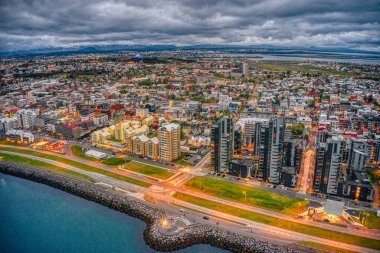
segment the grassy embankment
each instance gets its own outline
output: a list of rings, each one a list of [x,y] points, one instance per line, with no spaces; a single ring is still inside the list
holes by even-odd
[[[321,253],[331,252],[332,253],[356,253],[358,252],[343,249],[328,245],[316,243],[311,241],[304,241],[297,243],[297,246],[301,246],[296,248],[310,250],[308,251],[312,250],[312,252]]]
[[[185,165],[183,166],[188,166],[192,165],[192,164],[184,160],[186,157],[187,153],[182,153],[182,154],[176,162],[178,164]]]
[[[309,65],[311,64],[302,63],[295,61],[259,61],[254,63],[255,67],[268,70],[274,72],[280,72],[285,73],[288,71],[294,71],[303,73],[307,73],[325,75],[350,76],[355,76],[359,74],[357,73],[346,71],[342,71],[315,66]]]
[[[307,210],[308,201],[301,200],[276,193],[240,184],[230,182],[214,178],[206,177],[194,177],[185,184],[186,188],[209,195],[228,200],[262,208],[291,215],[296,215]]]
[[[71,145],[72,154],[77,157],[88,160],[93,161],[100,161],[100,160],[93,157],[87,156],[83,150],[82,147],[73,145],[72,147]],[[102,161],[105,165],[113,166],[117,166],[125,164],[130,162],[132,161],[128,159],[118,158],[109,158]]]
[[[364,225],[366,227],[370,229],[380,229],[380,218],[378,217],[377,216],[375,212],[369,212],[361,211],[360,217],[362,218],[360,220],[356,219],[355,220],[360,223]]]
[[[175,174],[169,171],[169,170],[151,165],[146,164],[137,162],[132,162],[125,165],[124,164],[124,168],[130,171],[131,171],[143,174],[149,176],[161,179],[166,179]]]
[[[110,166],[118,166],[126,164],[131,162],[131,160],[122,158],[109,158],[105,160],[104,159],[103,163]]]
[[[333,240],[356,245],[369,248],[380,250],[380,241],[378,240],[368,238],[342,233],[338,233],[335,231],[320,228],[302,224],[273,217],[245,210],[231,206],[204,199],[181,193],[178,192],[173,195],[176,198],[192,204],[200,206],[217,211],[240,217],[249,220],[293,231],[301,233],[315,236],[331,240]]]
[[[71,145],[71,150],[73,155],[80,158],[92,161],[96,161],[99,160],[93,157],[87,156],[83,150],[82,147],[73,145],[72,147]]]
[[[90,182],[94,182],[96,181],[92,178],[86,175],[73,171],[57,166],[40,161],[20,156],[6,154],[0,152],[0,160],[21,164],[35,166],[44,169],[52,171],[58,174],[85,181]]]
[[[43,158],[66,164],[77,168],[96,173],[104,175],[120,180],[137,185],[144,187],[148,187],[152,185],[151,184],[132,178],[108,171],[97,168],[90,165],[85,164],[75,161],[60,157],[54,155],[46,154],[40,152],[28,150],[24,150],[15,148],[10,148],[0,147],[0,150],[4,150],[14,152],[31,155],[34,156]]]

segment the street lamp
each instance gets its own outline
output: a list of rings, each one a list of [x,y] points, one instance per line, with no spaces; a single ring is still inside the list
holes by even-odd
[[[167,226],[168,222],[168,220],[166,218],[162,220],[162,226],[165,227]]]

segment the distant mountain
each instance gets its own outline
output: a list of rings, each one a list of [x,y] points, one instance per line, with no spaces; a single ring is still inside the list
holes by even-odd
[[[343,48],[319,47],[285,47],[266,45],[245,46],[235,45],[197,45],[185,46],[163,45],[95,45],[91,46],[84,46],[65,48],[61,47],[53,48],[47,48],[26,50],[22,50],[7,52],[0,52],[0,56],[6,57],[7,56],[13,56],[17,57],[27,56],[50,55],[84,54],[95,53],[105,53],[121,51],[152,51],[175,50],[224,50],[228,51],[233,50],[263,50],[259,53],[293,54],[291,53],[327,53],[331,54],[336,53],[342,53],[353,54],[357,53],[364,54],[380,55],[380,52],[359,50],[355,49]]]

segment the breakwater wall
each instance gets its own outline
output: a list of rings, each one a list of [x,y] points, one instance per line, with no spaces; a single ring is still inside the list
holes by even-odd
[[[158,229],[159,223],[164,214],[160,209],[148,205],[132,198],[94,184],[86,182],[60,175],[44,170],[32,167],[4,162],[0,162],[0,173],[11,175],[48,185],[61,190],[100,204],[140,219],[146,222],[147,226],[144,232],[144,238],[146,243],[155,250],[167,252],[185,248],[195,244],[203,243],[234,252],[260,253],[269,252],[288,253],[299,252],[298,250],[266,242],[260,241],[250,237],[242,236],[214,226],[199,224],[190,226],[182,231],[182,232],[172,236],[166,236],[161,234]]]

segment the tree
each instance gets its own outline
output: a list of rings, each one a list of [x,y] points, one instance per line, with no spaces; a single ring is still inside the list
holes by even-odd
[[[309,108],[310,107],[311,108],[315,106],[315,101],[313,100],[310,101],[309,100],[307,104]]]
[[[300,123],[294,123],[296,124],[292,124],[291,129],[291,131],[293,135],[298,136],[302,134],[303,134],[305,128],[304,124]]]

